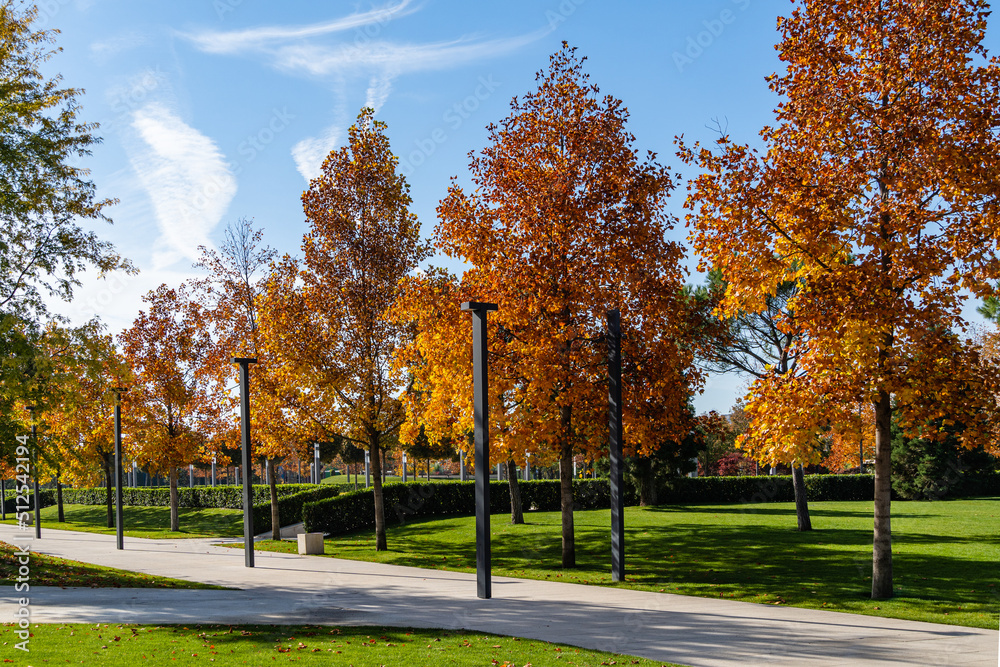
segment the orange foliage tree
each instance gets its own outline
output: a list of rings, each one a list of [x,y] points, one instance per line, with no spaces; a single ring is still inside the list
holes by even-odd
[[[301,198],[310,229],[303,241],[304,258],[301,265],[287,256],[273,273],[262,307],[262,333],[274,359],[275,377],[291,410],[317,440],[333,440],[335,436],[370,451],[374,495],[377,551],[386,549],[380,449],[395,442],[405,413],[396,395],[403,387],[404,375],[392,365],[393,355],[409,334],[407,328],[390,319],[399,291],[398,283],[427,257],[430,249],[420,239],[419,221],[408,209],[411,201],[405,179],[395,171],[399,160],[392,154],[383,122],[374,120],[372,109],[363,109],[349,132],[348,145],[328,155],[321,172]]]
[[[209,272],[206,277],[192,282],[193,296],[207,316],[198,323],[212,334],[213,345],[206,351],[200,373],[219,387],[234,386],[238,380],[237,367],[230,361],[235,357],[250,357],[258,360],[251,373],[251,409],[252,457],[267,459],[267,480],[270,490],[272,539],[280,539],[280,522],[276,483],[276,466],[290,453],[305,443],[305,436],[297,432],[284,409],[285,404],[272,370],[271,357],[260,333],[261,306],[275,251],[262,244],[263,230],[254,229],[252,220],[243,218],[227,226],[224,241],[218,250],[202,248],[202,256],[196,266]],[[238,427],[237,394],[217,392],[221,412],[231,418],[231,436],[218,443],[213,455],[224,458],[221,444],[236,444]]]
[[[832,471],[841,472],[857,468],[859,473],[863,473],[865,462],[874,459],[874,439],[875,435],[873,406],[869,403],[859,403],[854,406],[839,410],[839,421],[829,434],[829,450],[822,460],[822,465]]]
[[[694,183],[690,200],[694,242],[707,267],[718,268],[727,284],[721,312],[759,311],[780,285],[794,280],[802,286],[789,305],[804,333],[797,371],[755,382],[747,409],[753,420],[742,444],[761,460],[817,462],[821,454],[814,444],[822,428],[848,422],[850,407],[861,401],[873,406],[875,426],[875,486],[872,597],[879,600],[893,595],[890,517],[890,425],[895,404],[903,429],[925,438],[945,435],[927,427],[936,418],[964,423],[963,441],[970,447],[987,436],[988,405],[965,389],[989,384],[974,350],[955,333],[966,326],[960,314],[963,288],[981,297],[993,293],[992,281],[1000,277],[998,206],[1000,151],[994,110],[1000,107],[1000,67],[982,47],[988,9],[981,0],[869,1],[800,0],[789,17],[778,20],[783,41],[777,46],[787,71],[769,78],[771,89],[784,98],[776,110],[776,125],[762,129],[763,153],[721,138],[715,150],[680,145],[681,156],[706,170]]]
[[[184,293],[163,285],[143,298],[149,306],[147,311],[141,311],[131,326],[119,335],[125,358],[135,378],[123,398],[123,418],[128,426],[127,434],[132,449],[154,474],[167,474],[170,488],[170,530],[179,530],[178,498],[178,468],[203,459],[211,436],[222,431],[218,402],[211,395],[212,386],[199,373],[212,346],[211,337],[200,323],[205,316],[199,306],[188,299]]]
[[[467,364],[470,325],[455,299],[498,302],[500,310],[491,317],[503,334],[491,337],[491,390],[498,427],[497,441],[508,452],[559,461],[561,477],[562,563],[566,568],[576,565],[573,525],[572,459],[575,451],[593,459],[607,444],[607,408],[605,314],[608,309],[620,309],[623,323],[623,385],[626,446],[630,452],[648,452],[673,434],[678,439],[689,430],[688,398],[699,379],[688,343],[691,321],[682,292],[681,246],[664,238],[673,223],[663,207],[674,182],[652,153],[641,161],[625,128],[628,112],[620,100],[600,94],[582,69],[583,61],[565,42],[561,51],[551,57],[549,70],[537,73],[538,89],[511,103],[511,114],[498,125],[488,127],[490,144],[479,155],[470,154],[473,190],[453,184],[439,206],[435,243],[444,253],[471,263],[457,288],[436,295],[446,301],[433,307],[434,317],[417,326],[427,371],[419,385],[434,401],[452,402],[462,410],[452,416],[467,430],[470,418]]]
[[[106,488],[107,527],[115,526],[112,510],[114,469],[114,408],[116,397],[113,388],[126,386],[130,380],[130,374],[111,336],[101,332],[95,322],[76,329],[48,328],[42,342],[45,353],[51,361],[53,379],[50,397],[44,413],[46,444],[42,457],[59,482],[63,479],[74,485],[83,486],[95,484],[102,472]]]

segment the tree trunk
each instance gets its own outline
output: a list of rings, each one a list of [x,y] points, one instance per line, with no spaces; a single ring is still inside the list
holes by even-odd
[[[521,496],[517,476],[517,466],[513,460],[509,459],[506,464],[511,504],[511,524],[524,524]]]
[[[61,478],[57,476],[56,482],[57,498],[57,502],[58,522],[61,523],[65,522],[62,488]]]
[[[179,530],[179,506],[178,479],[179,473],[177,467],[171,466],[169,473],[169,489],[170,511],[170,530],[175,532]]]
[[[562,533],[562,567],[567,568],[575,567],[575,549],[573,504],[572,453],[573,449],[571,435],[571,407],[565,405],[562,409],[563,439],[559,464],[560,478],[561,511]]]
[[[808,531],[812,530],[807,501],[807,496],[804,478],[804,467],[800,465],[798,466],[792,464],[792,474],[794,495],[797,519],[797,527],[799,531]]]
[[[382,484],[382,462],[379,449],[378,435],[370,435],[369,440],[369,447],[375,511],[376,545],[376,551],[386,551],[387,547],[384,511],[384,502]]]
[[[106,481],[106,502],[107,528],[115,528],[115,519],[113,509],[113,493],[112,470],[112,465],[110,456],[104,458],[104,462]]]
[[[653,506],[657,503],[652,462],[649,458],[637,458],[633,459],[634,467],[639,484],[640,506]]]
[[[281,526],[275,475],[276,459],[271,458],[267,467],[268,473],[268,482],[270,490],[271,521],[272,525],[272,539],[280,541],[281,537]]]
[[[891,495],[891,423],[892,409],[888,392],[880,391],[878,400],[875,404],[875,463],[874,467],[875,483],[872,594],[872,599],[887,599],[893,596],[892,556],[890,511]]]
[[[431,476],[431,461],[428,457],[427,462],[427,469],[426,478],[428,482],[430,482]]]

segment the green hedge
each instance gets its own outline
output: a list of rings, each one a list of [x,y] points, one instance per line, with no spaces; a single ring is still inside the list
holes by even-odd
[[[658,504],[693,504],[790,502],[795,499],[791,476],[728,476],[726,477],[674,478],[657,490]],[[383,485],[387,525],[400,524],[411,518],[474,514],[474,482],[390,483]],[[306,531],[336,534],[374,528],[374,500],[371,488],[343,493],[336,498],[305,503],[303,516]],[[807,498],[811,501],[867,501],[874,497],[874,475],[806,475]],[[524,510],[556,511],[560,509],[559,480],[533,480],[519,483]],[[574,480],[574,509],[605,509],[610,507],[609,480]],[[974,495],[1000,495],[1000,474],[992,473],[965,477],[950,489],[947,498]],[[490,514],[508,513],[510,504],[508,483],[492,481],[490,485]],[[625,505],[638,505],[638,492],[627,482],[625,492]]]
[[[289,495],[279,496],[278,505],[280,526],[286,526],[302,522],[303,508],[306,503],[318,501],[335,497],[340,493],[340,489],[331,485],[296,485],[310,488]],[[271,530],[271,508],[269,495],[267,501],[253,505],[254,533],[259,534]]]
[[[386,520],[389,525],[400,524],[411,518],[473,514],[475,510],[475,482],[450,481],[433,483],[419,482],[406,483],[394,482],[382,485]],[[322,532],[336,534],[374,528],[374,497],[371,488],[344,493],[334,499],[306,503],[302,511],[307,532]],[[551,511],[560,510],[559,480],[533,480],[519,483],[523,509],[528,510]],[[597,509],[611,507],[607,480],[574,480],[574,509]],[[491,481],[490,486],[490,514],[508,513],[510,508],[509,482]],[[631,498],[626,493],[626,502]]]
[[[40,506],[43,508],[56,504],[56,492],[52,489],[40,489],[39,496]],[[8,514],[8,518],[16,518],[9,515],[16,512],[16,492],[8,488],[6,494],[4,501],[4,511]],[[29,510],[33,511],[33,491],[29,489],[28,495],[29,505]]]
[[[657,501],[661,504],[757,503],[762,502],[790,502],[794,500],[794,492],[791,475],[781,476],[735,476],[690,478],[682,477],[671,479],[665,486],[658,489]],[[871,500],[874,495],[874,477],[870,475],[806,475],[805,480],[808,500],[815,501]]]
[[[193,508],[223,508],[238,509],[242,508],[242,486],[234,485],[225,486],[201,486],[178,488],[178,507]],[[123,491],[123,504],[131,506],[169,506],[169,488],[161,487],[125,487]],[[63,489],[64,504],[100,505],[106,504],[107,492],[105,487],[76,489]],[[276,487],[279,498],[298,494],[304,491],[317,489],[317,485],[309,484],[281,484]],[[254,505],[270,502],[270,494],[268,485],[252,485],[252,501]]]
[[[329,485],[296,484],[277,486],[279,515],[282,527],[302,521],[303,505],[308,502],[318,501],[335,497],[341,492],[338,487]],[[242,509],[242,487],[230,486],[226,487],[200,487],[179,489],[179,507],[217,507],[235,509]],[[146,506],[169,506],[169,488],[123,488],[123,501],[125,505]],[[254,485],[253,492],[255,503],[253,508],[254,528],[257,534],[269,530],[271,526],[271,514],[269,488],[265,485]],[[106,505],[106,488],[101,488],[63,489],[63,502],[69,504]],[[40,504],[43,508],[56,504],[56,490],[44,489],[39,494]],[[15,512],[16,493],[8,489],[4,509],[9,513]],[[29,503],[33,497],[29,492]]]

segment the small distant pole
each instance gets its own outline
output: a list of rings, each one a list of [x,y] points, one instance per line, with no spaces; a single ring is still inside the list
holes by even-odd
[[[621,341],[620,314],[618,310],[607,310],[608,381],[609,385],[608,402],[610,473],[612,560],[612,581],[625,581],[624,548],[623,472],[622,433],[621,362]]]
[[[405,484],[407,481],[407,455],[403,451],[401,461],[402,459],[402,480]]]
[[[214,487],[216,486],[216,468],[217,460],[215,455],[213,455],[211,465],[211,486]]]
[[[474,450],[476,513],[477,594],[479,598],[491,599],[491,547],[490,543],[489,448],[488,362],[487,319],[488,312],[498,310],[497,304],[478,302],[466,302],[461,305],[462,311],[471,311],[473,315],[473,378],[474,410]]]
[[[258,362],[256,358],[233,358],[232,362],[239,365],[240,373],[241,424],[243,483],[244,536],[245,558],[245,567],[254,567],[254,546],[252,488],[252,468],[250,420],[249,383],[249,364]]]
[[[314,484],[321,484],[320,457],[320,446],[319,442],[314,443],[313,458],[313,466],[315,479]]]

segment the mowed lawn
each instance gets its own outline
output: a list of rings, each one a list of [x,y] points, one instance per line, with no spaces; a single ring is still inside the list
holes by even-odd
[[[611,583],[609,510],[575,512],[577,568],[561,568],[559,512],[529,512],[524,525],[510,526],[508,515],[492,515],[492,554],[494,575],[566,581],[753,602],[784,605],[996,629],[1000,615],[998,564],[1000,560],[1000,498],[966,500],[893,503],[893,542],[896,597],[885,601],[871,601],[872,502],[811,502],[812,532],[797,532],[793,503],[685,506],[625,509],[627,582]],[[474,517],[456,517],[430,521],[416,521],[388,530],[388,552],[375,552],[373,532],[334,537],[326,541],[326,555],[341,558],[471,572],[475,569]],[[259,542],[256,547],[295,552],[295,543]]]
[[[636,657],[593,651],[572,646],[466,631],[358,626],[339,627],[317,626],[204,625],[172,626],[149,626],[118,624],[32,624],[28,647],[33,664],[95,664],[128,667],[134,665],[260,665],[283,664],[293,660],[297,665],[352,665],[356,667],[395,665],[473,666],[521,667],[525,665],[636,665],[654,667],[669,664]],[[15,626],[8,624],[0,627],[0,638],[8,651],[4,655],[14,655],[13,645],[21,640],[14,634]]]
[[[179,531],[170,531],[169,507],[123,506],[124,535],[131,537],[154,538],[234,537],[243,535],[243,515],[241,510],[218,508],[179,508]],[[65,504],[64,509],[65,523],[59,523],[56,505],[41,509],[41,524],[43,532],[47,528],[109,534],[116,534],[116,528],[107,528],[107,506]],[[8,519],[2,523],[17,523],[8,512]]]
[[[204,584],[197,582],[162,577],[74,561],[32,552],[27,559],[30,572],[26,582],[30,587],[47,586],[69,587],[170,588],[213,589],[228,590],[224,587]],[[0,579],[12,587],[18,581],[20,568],[26,564],[20,550],[23,544],[14,546],[0,541]]]

